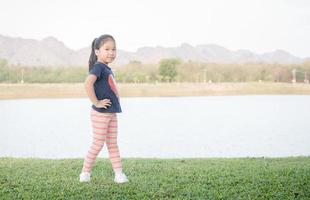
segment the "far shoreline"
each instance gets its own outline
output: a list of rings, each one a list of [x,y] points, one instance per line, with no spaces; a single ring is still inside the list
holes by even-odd
[[[310,95],[310,84],[300,83],[288,83],[266,82],[236,82],[214,83],[177,83],[118,83],[118,87],[121,97],[172,97],[195,96],[214,96],[237,95]],[[87,98],[83,83],[0,83],[0,99],[18,99],[41,98]]]

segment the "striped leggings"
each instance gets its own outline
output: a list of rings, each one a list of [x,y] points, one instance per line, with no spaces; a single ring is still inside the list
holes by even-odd
[[[91,172],[92,167],[95,161],[97,156],[103,147],[105,142],[108,150],[109,156],[114,172],[122,171],[122,167],[119,150],[117,142],[118,124],[117,117],[116,113],[102,113],[98,112],[91,108],[91,118],[93,133],[93,140],[89,150],[84,160],[82,172]]]

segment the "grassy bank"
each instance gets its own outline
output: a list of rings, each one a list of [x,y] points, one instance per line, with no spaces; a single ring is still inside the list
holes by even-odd
[[[213,84],[205,83],[169,83],[147,84],[148,83],[140,84],[118,84],[121,96],[123,97],[146,96],[146,97],[153,96],[196,96],[219,95],[237,95],[260,94],[303,94],[310,95],[310,84],[296,83],[297,84],[285,83],[279,83],[265,82],[261,83],[253,82],[247,82],[245,83],[211,83]],[[0,99],[31,98],[68,98],[87,97],[82,83],[54,83],[52,84],[0,84]]]
[[[113,182],[113,175],[110,161],[105,158],[97,158],[92,173],[92,181],[88,183],[79,183],[78,178],[83,163],[83,159],[61,159],[55,160],[49,159],[19,158],[0,158],[0,199],[282,199],[310,199],[310,157],[289,157],[287,158],[215,158],[193,159],[139,159],[129,158],[123,159],[123,168],[131,182],[119,185]]]

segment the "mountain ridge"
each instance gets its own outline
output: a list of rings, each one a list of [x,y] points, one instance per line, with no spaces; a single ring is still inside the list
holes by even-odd
[[[133,60],[137,60],[143,63],[157,63],[164,58],[178,58],[184,61],[210,62],[221,63],[238,63],[255,62],[268,63],[291,64],[302,63],[310,58],[301,58],[293,55],[286,51],[279,49],[261,54],[258,54],[246,49],[241,49],[233,51],[216,44],[202,44],[194,46],[187,43],[183,43],[179,46],[175,47],[164,47],[160,46],[152,47],[147,46],[138,48],[135,53],[119,49],[117,52],[117,57],[113,65],[123,65],[128,63]],[[9,64],[27,66],[82,66],[88,65],[88,59],[90,52],[90,47],[85,47],[78,50],[73,50],[66,46],[63,42],[52,36],[47,37],[41,40],[29,39],[18,37],[14,37],[4,36],[0,34],[0,58],[8,60]]]

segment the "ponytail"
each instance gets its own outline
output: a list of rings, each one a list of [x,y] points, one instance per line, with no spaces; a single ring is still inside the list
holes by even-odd
[[[91,52],[89,60],[89,72],[93,67],[93,66],[97,60],[97,57],[95,53],[95,43],[97,38],[95,38],[92,43],[91,48]]]
[[[93,67],[93,66],[97,61],[97,55],[95,53],[96,48],[97,50],[99,49],[101,45],[103,45],[106,41],[111,40],[115,43],[115,41],[113,37],[111,35],[105,34],[106,35],[102,35],[98,38],[95,38],[92,43],[91,46],[91,53],[89,59],[89,72]]]

